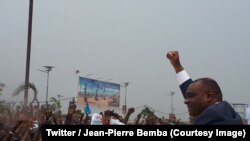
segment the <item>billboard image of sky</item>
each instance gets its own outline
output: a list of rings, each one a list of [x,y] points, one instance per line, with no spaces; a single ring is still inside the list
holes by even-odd
[[[120,103],[120,84],[112,83],[104,81],[97,80],[83,77],[79,77],[79,87],[78,98],[77,100],[78,104],[84,104],[87,102],[90,104],[103,107],[106,106],[108,106],[119,107]]]

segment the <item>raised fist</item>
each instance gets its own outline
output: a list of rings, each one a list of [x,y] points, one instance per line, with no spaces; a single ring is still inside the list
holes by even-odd
[[[169,51],[166,55],[167,58],[171,60],[172,59],[177,59],[179,57],[178,52],[179,51]]]

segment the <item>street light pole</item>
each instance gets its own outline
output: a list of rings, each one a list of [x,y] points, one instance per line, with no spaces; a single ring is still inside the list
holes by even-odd
[[[27,107],[28,103],[28,87],[29,81],[30,67],[31,45],[32,29],[32,23],[33,7],[33,0],[30,0],[29,5],[29,12],[28,27],[28,31],[27,46],[26,64],[25,80],[24,98],[24,104],[25,108]]]
[[[173,103],[173,98],[174,92],[170,92],[171,100],[171,114],[175,113],[174,112]]]
[[[127,99],[127,87],[129,84],[129,82],[125,82],[124,84],[125,90],[125,95],[124,102],[123,113],[126,114],[127,108],[127,101],[126,103]]]
[[[51,68],[55,68],[52,66],[42,66],[45,67],[45,71],[41,70],[40,71],[47,73],[47,80],[46,93],[46,106],[48,109],[48,96],[49,82],[49,72],[53,69]]]
[[[79,72],[81,71],[77,70],[76,69],[75,75],[76,73],[76,87],[75,98],[78,103],[78,93],[79,91],[78,90],[79,86],[78,88],[79,84]]]
[[[175,93],[176,92],[171,92],[166,95],[172,96],[171,97],[171,113],[169,114],[173,114],[174,112],[173,101],[173,97]]]

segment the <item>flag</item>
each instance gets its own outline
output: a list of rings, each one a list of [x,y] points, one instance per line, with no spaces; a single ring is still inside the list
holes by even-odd
[[[87,102],[84,108],[84,112],[87,114],[90,114],[91,112],[91,110],[88,103]]]
[[[75,73],[78,74],[79,72],[79,70],[76,70]]]

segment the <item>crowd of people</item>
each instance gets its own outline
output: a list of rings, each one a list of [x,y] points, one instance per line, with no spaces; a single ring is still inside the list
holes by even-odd
[[[124,116],[118,114],[114,111],[110,110],[106,110],[102,112],[98,113],[85,113],[78,109],[74,100],[69,102],[68,110],[67,114],[63,114],[57,111],[53,111],[50,106],[44,108],[44,106],[39,107],[30,105],[29,107],[24,107],[18,106],[14,109],[7,109],[12,107],[7,106],[6,109],[2,110],[0,116],[0,140],[3,141],[13,141],[13,140],[17,141],[21,140],[28,141],[28,140],[37,141],[41,140],[41,129],[42,125],[103,125],[158,125],[189,124],[178,120],[172,120],[165,118],[160,118],[155,115],[154,111],[149,108],[145,106],[133,121],[129,117],[135,112],[135,108],[129,108],[127,112]],[[10,113],[14,113],[13,115]]]
[[[0,141],[6,141],[21,140],[26,141],[30,140],[35,141],[41,140],[41,129],[42,125],[114,125],[168,125],[179,124],[184,125],[189,124],[215,125],[236,124],[241,125],[243,122],[239,114],[233,109],[229,103],[223,100],[223,96],[220,88],[218,84],[214,79],[205,77],[206,78],[200,78],[193,81],[180,62],[180,57],[178,51],[169,51],[166,55],[173,67],[176,73],[178,82],[184,98],[184,102],[187,106],[191,121],[187,123],[174,119],[160,118],[155,115],[154,111],[147,107],[144,108],[136,117],[133,121],[129,120],[131,115],[135,112],[135,108],[129,108],[127,112],[123,117],[114,111],[108,110],[98,113],[85,113],[77,108],[74,98],[69,104],[67,114],[63,114],[59,111],[54,111],[49,105],[43,106],[29,104],[30,107],[18,106],[14,109],[10,106],[0,107]]]

